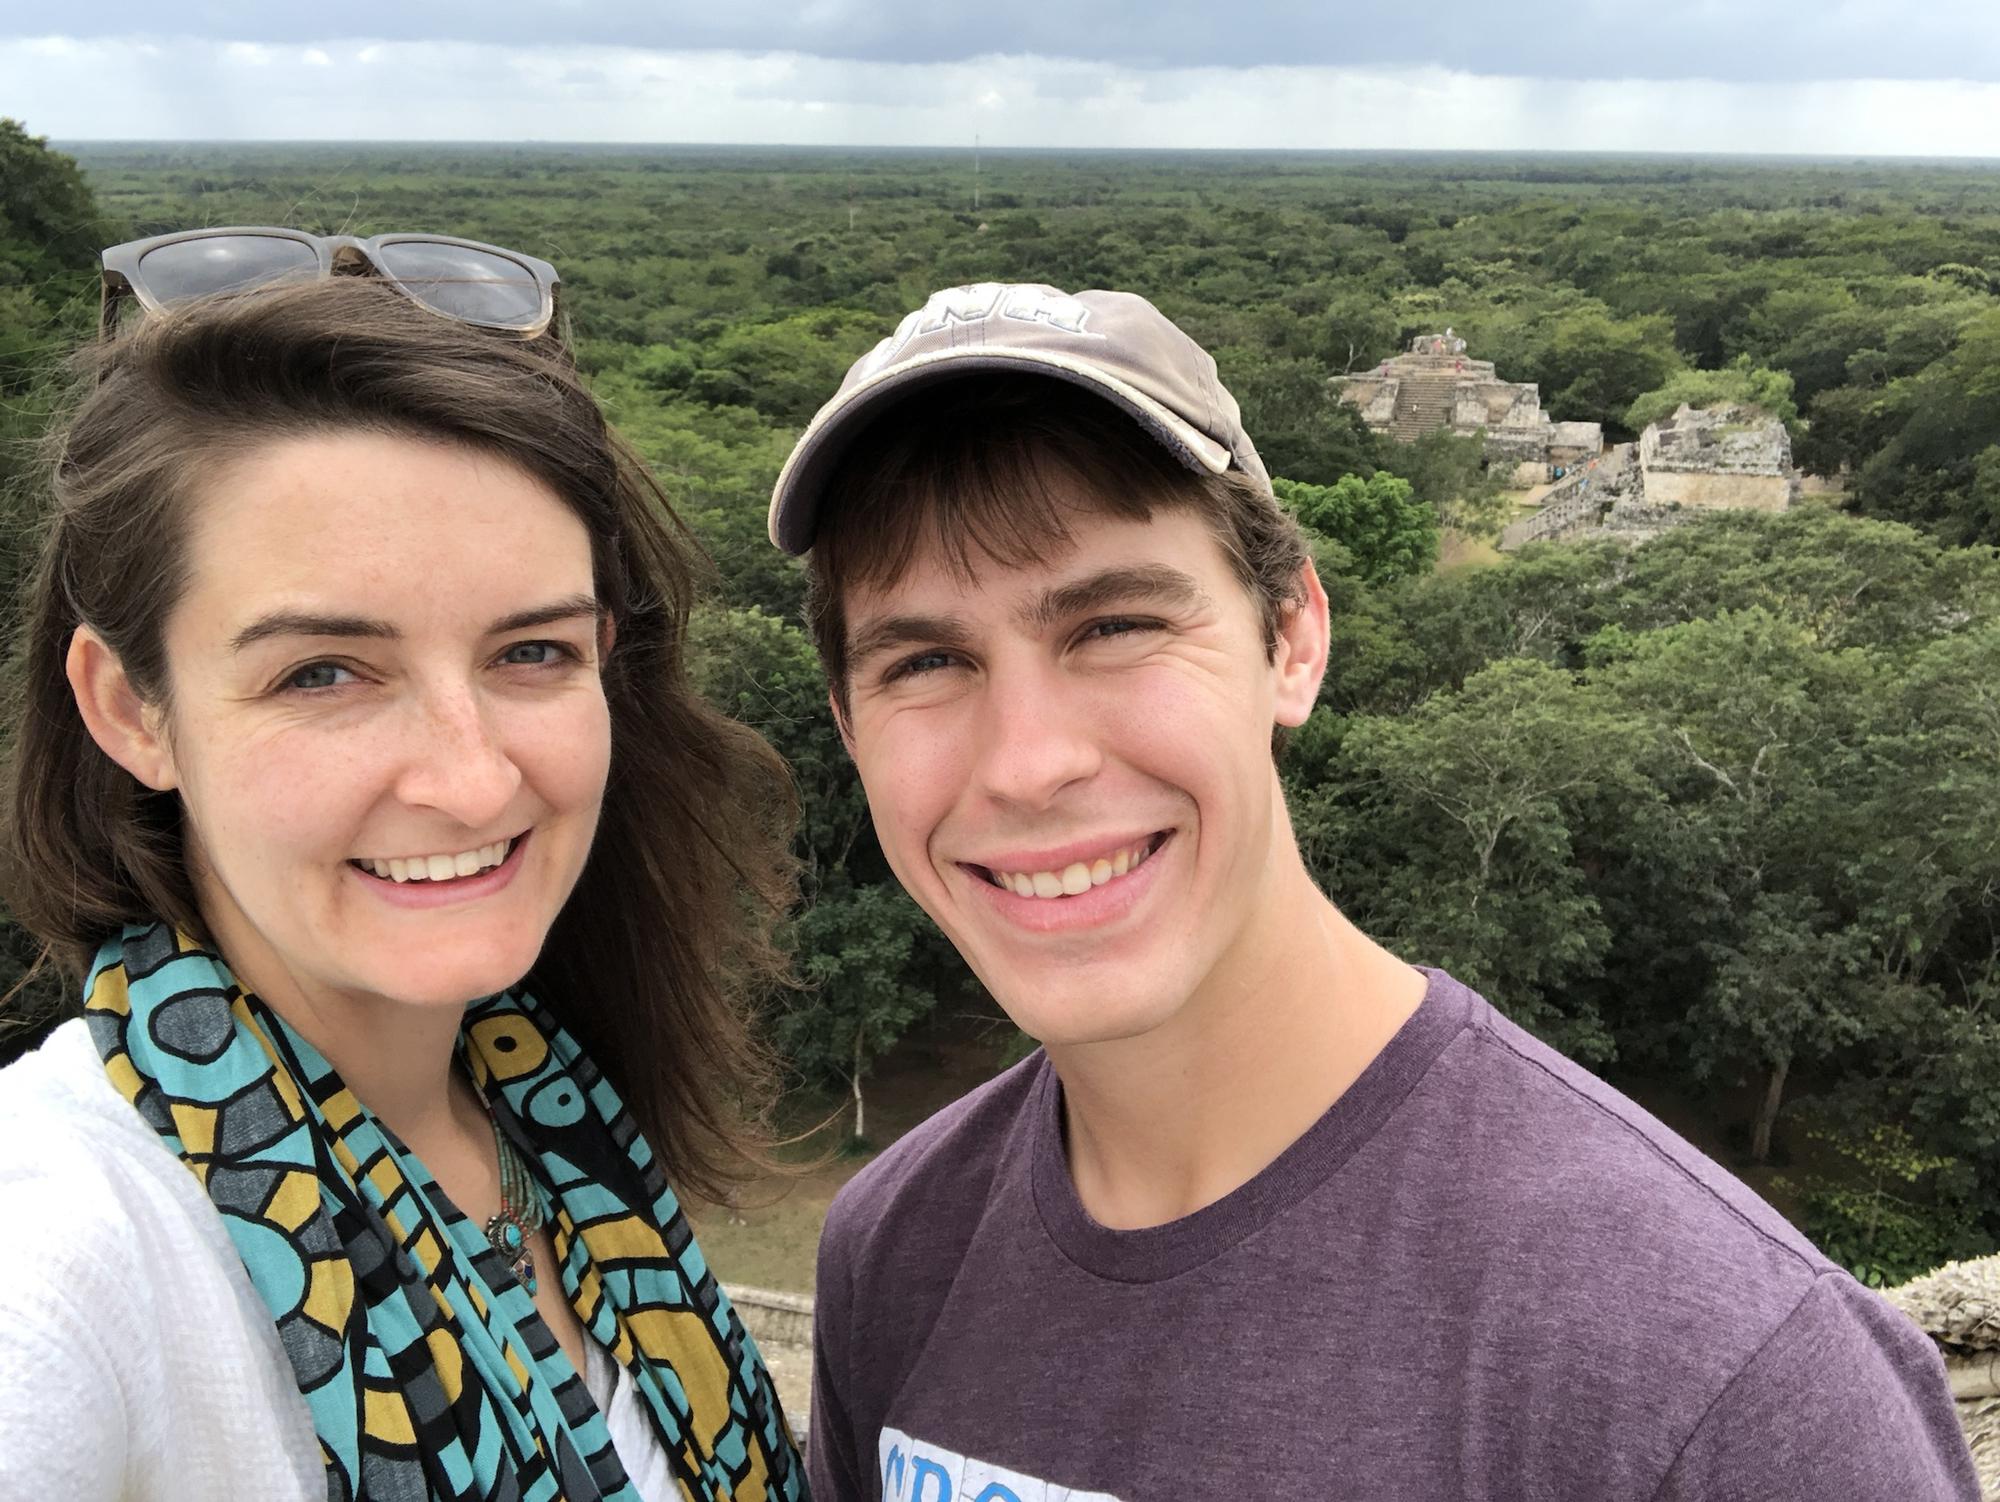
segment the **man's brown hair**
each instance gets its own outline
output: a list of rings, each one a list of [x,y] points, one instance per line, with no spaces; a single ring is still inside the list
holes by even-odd
[[[1146,521],[1158,510],[1191,510],[1205,519],[1239,582],[1258,605],[1267,655],[1274,653],[1283,611],[1302,602],[1300,571],[1309,554],[1299,526],[1262,484],[1234,470],[1221,475],[1189,469],[1123,410],[1077,386],[1049,376],[981,373],[933,386],[900,403],[858,435],[830,476],[818,506],[809,570],[808,621],[836,702],[845,715],[850,691],[845,600],[854,588],[883,588],[899,579],[918,555],[934,546],[959,578],[975,578],[982,560],[1004,569],[1051,561],[1073,546],[1073,522],[1091,514]]]

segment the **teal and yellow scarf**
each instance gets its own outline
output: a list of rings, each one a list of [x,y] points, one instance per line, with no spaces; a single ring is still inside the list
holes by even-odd
[[[204,1185],[272,1316],[320,1438],[330,1501],[639,1502],[582,1379],[480,1228],[452,1206],[422,1166],[354,1097],[320,1053],[235,980],[219,956],[166,926],[133,927],[101,949],[87,987],[86,1016],[112,1081]],[[471,1077],[550,1194],[550,1225],[563,1287],[585,1330],[631,1373],[686,1499],[799,1499],[805,1497],[803,1470],[757,1348],[707,1267],[674,1194],[616,1092],[545,1009],[524,993],[504,993],[468,1007],[460,1042]]]

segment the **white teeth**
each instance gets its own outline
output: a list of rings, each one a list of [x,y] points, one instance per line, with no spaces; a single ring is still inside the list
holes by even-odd
[[[467,877],[502,863],[510,851],[512,841],[503,840],[475,849],[457,853],[403,858],[365,858],[355,862],[380,878],[399,883]]]
[[[992,878],[995,884],[1020,896],[1046,899],[1077,895],[1122,876],[1144,863],[1152,852],[1151,841],[1146,841],[1089,862],[1072,863],[1060,871],[1018,873],[992,870]]]

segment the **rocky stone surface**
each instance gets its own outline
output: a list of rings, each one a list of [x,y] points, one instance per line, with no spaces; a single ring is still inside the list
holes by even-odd
[[[1571,465],[1595,456],[1602,446],[1602,427],[1594,423],[1556,423],[1542,409],[1536,384],[1501,381],[1492,362],[1467,357],[1465,341],[1450,332],[1416,337],[1408,351],[1363,374],[1334,378],[1341,399],[1356,407],[1369,428],[1405,442],[1442,428],[1464,437],[1482,436],[1488,460],[1511,464]]]
[[[2000,1254],[1985,1258],[1951,1263],[1907,1284],[1885,1291],[1885,1296],[1930,1335],[1942,1352],[1957,1407],[1959,1420],[1966,1433],[1987,1502],[2000,1502]]]
[[[1786,510],[1798,496],[1800,478],[1792,465],[1789,435],[1780,421],[1748,408],[1695,409],[1684,405],[1670,418],[1647,427],[1636,444],[1614,445],[1593,467],[1602,477],[1582,485],[1573,479],[1548,493],[1543,510],[1512,525],[1502,534],[1500,545],[1505,550],[1528,542],[1601,534],[1635,544],[1714,510]],[[1584,505],[1584,490],[1591,490],[1595,505]]]

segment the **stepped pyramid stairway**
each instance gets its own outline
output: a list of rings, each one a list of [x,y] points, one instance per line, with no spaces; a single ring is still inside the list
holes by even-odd
[[[1454,370],[1447,368],[1410,373],[1402,379],[1388,433],[1396,441],[1409,442],[1425,433],[1449,426],[1458,378]]]

